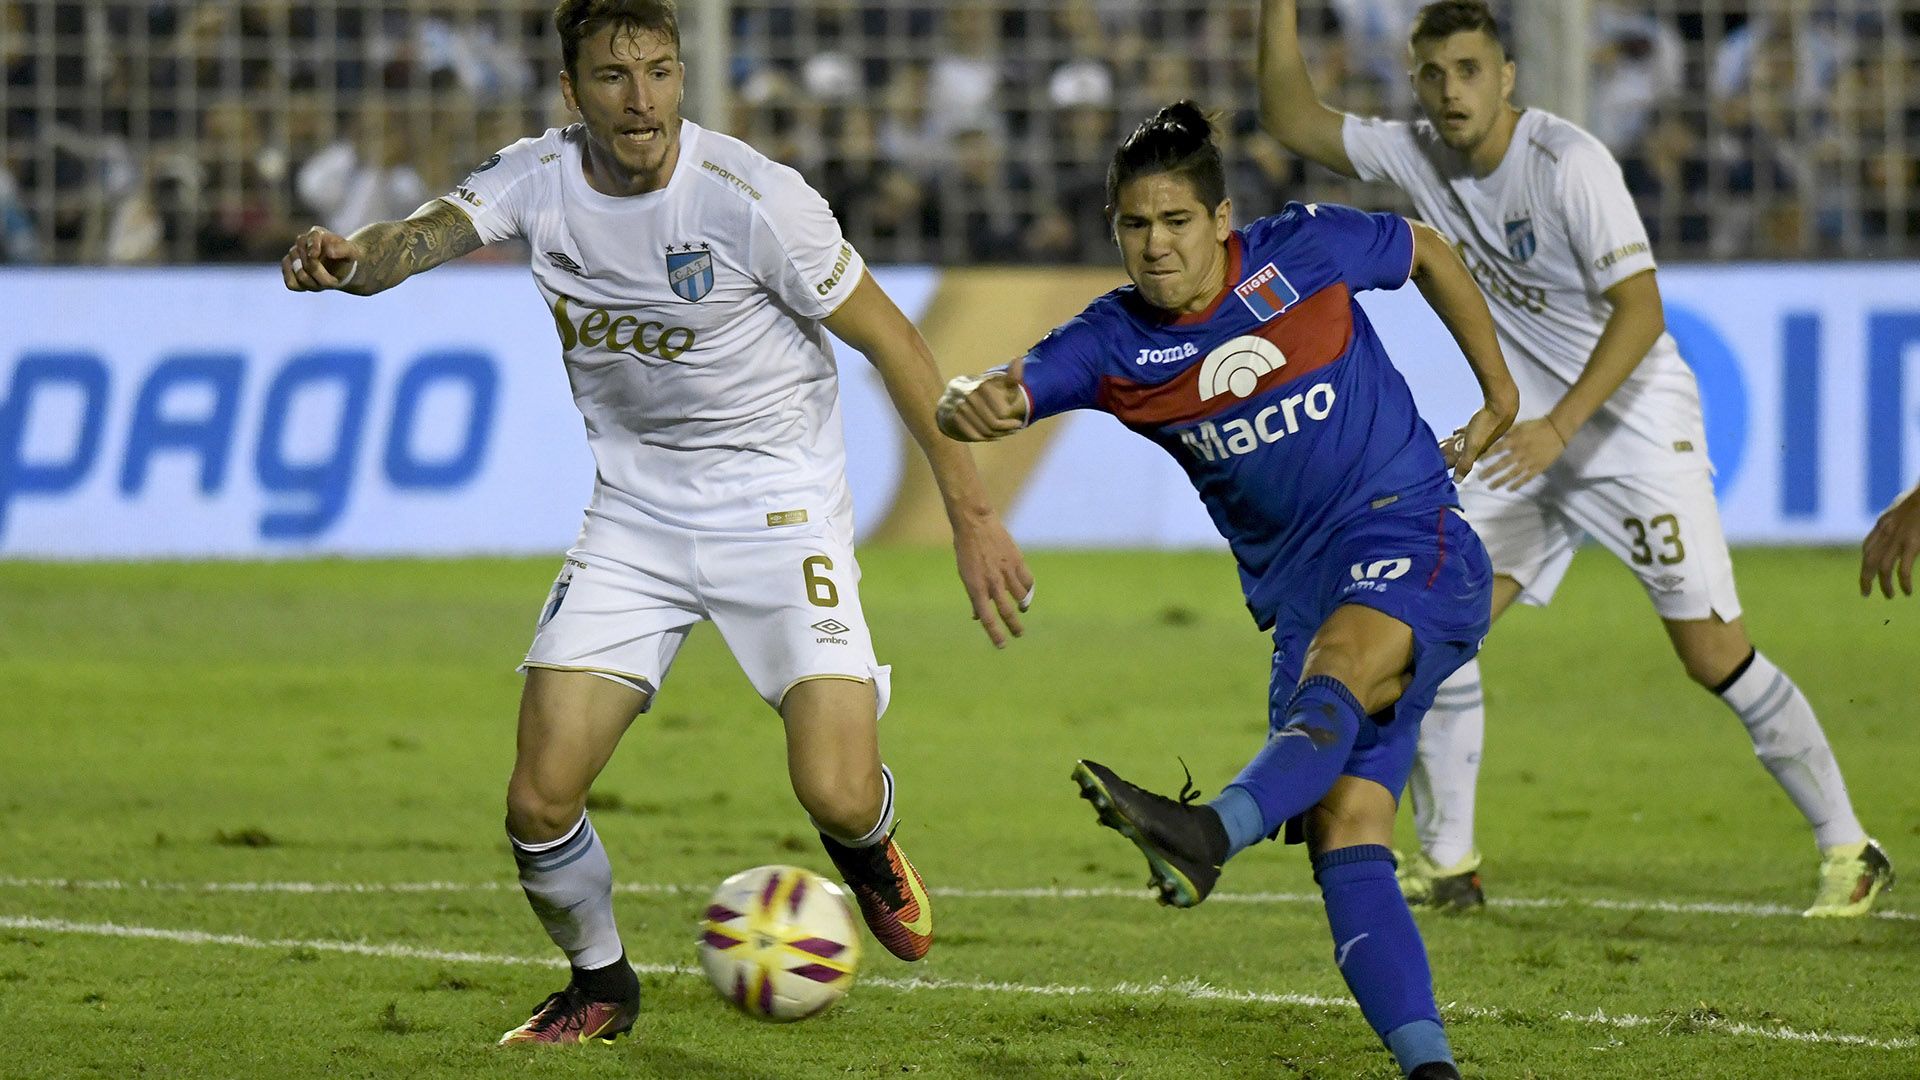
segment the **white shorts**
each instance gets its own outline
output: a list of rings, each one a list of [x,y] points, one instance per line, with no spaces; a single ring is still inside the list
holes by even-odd
[[[593,673],[647,692],[649,708],[693,625],[711,619],[757,692],[776,710],[790,687],[813,678],[843,678],[874,683],[879,713],[888,703],[890,669],[877,663],[858,595],[859,574],[849,521],[815,521],[745,533],[698,532],[626,514],[617,520],[593,513],[540,611],[535,636],[520,670],[534,667]]]
[[[1594,479],[1559,479],[1552,470],[1519,489],[1494,491],[1472,478],[1461,487],[1462,511],[1487,548],[1496,574],[1513,577],[1521,586],[1520,602],[1543,607],[1551,600],[1581,542],[1590,536],[1621,560],[1638,577],[1662,620],[1699,620],[1715,616],[1729,622],[1740,616],[1731,558],[1720,521],[1710,474],[1704,470]]]

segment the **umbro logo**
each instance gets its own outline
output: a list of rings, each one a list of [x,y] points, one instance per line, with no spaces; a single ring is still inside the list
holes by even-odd
[[[585,269],[569,256],[561,252],[550,251],[545,253],[546,258],[557,267],[577,276],[585,276]]]
[[[846,632],[851,628],[833,619],[826,619],[811,625],[812,628],[830,635],[838,635]]]

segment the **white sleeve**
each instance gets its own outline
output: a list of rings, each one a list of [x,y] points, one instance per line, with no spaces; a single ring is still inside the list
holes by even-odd
[[[1565,209],[1569,239],[1590,289],[1600,293],[1637,274],[1656,267],[1645,225],[1627,188],[1621,169],[1610,153],[1597,143],[1578,143],[1566,149],[1559,164],[1560,204]]]
[[[1347,114],[1342,131],[1345,150],[1360,179],[1369,182],[1389,182],[1406,189],[1421,157],[1411,123]]]
[[[534,140],[526,139],[507,147],[480,165],[459,185],[439,199],[467,212],[484,243],[495,243],[522,235],[524,202],[530,181],[540,166],[538,149]]]
[[[777,165],[777,171],[765,176],[764,196],[754,203],[747,258],[754,276],[788,307],[804,317],[819,319],[832,314],[852,293],[864,274],[864,259],[845,238],[826,201],[793,170]]]

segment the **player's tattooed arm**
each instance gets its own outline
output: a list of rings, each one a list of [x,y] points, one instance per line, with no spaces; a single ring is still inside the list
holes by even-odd
[[[348,240],[362,250],[360,272],[364,277],[348,285],[346,290],[368,296],[391,287],[410,277],[478,249],[483,243],[469,215],[444,201],[434,200],[403,221],[378,223],[362,228]]]
[[[483,243],[471,219],[461,210],[441,200],[433,200],[404,220],[370,224],[346,238],[316,225],[298,238],[282,261],[283,278],[288,288],[297,291],[341,290],[359,295],[371,295],[389,289],[410,277],[478,249]]]

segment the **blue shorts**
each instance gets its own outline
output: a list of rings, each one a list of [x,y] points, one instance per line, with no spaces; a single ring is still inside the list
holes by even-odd
[[[1451,507],[1374,514],[1345,526],[1333,536],[1276,616],[1270,695],[1270,729],[1277,732],[1286,723],[1285,709],[1297,686],[1305,654],[1316,633],[1336,608],[1353,603],[1374,608],[1409,626],[1413,633],[1411,682],[1386,716],[1362,719],[1360,734],[1342,773],[1378,782],[1398,799],[1414,764],[1420,722],[1431,706],[1440,683],[1475,655],[1490,627],[1493,572],[1486,551],[1468,523]]]

